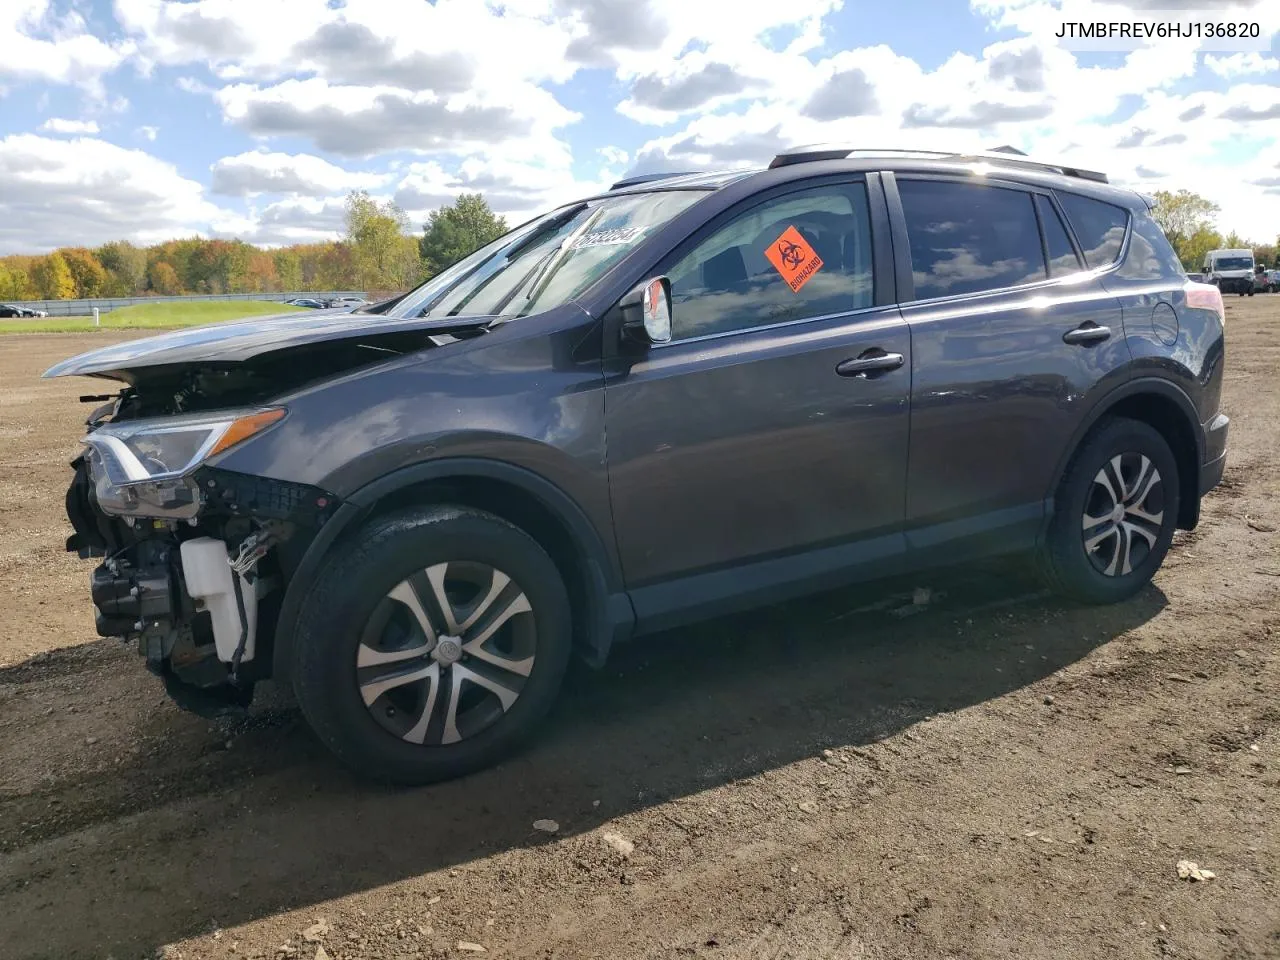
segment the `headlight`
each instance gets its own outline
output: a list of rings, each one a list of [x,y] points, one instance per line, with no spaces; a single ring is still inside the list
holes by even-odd
[[[168,517],[182,519],[194,517],[200,509],[199,492],[188,475],[201,463],[273,425],[286,415],[283,409],[273,408],[264,410],[224,412],[200,416],[145,419],[105,424],[84,438],[99,504],[106,513],[125,516]]]

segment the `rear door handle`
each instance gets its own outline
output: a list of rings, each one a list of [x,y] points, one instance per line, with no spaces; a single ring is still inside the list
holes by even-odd
[[[1111,328],[1090,323],[1076,328],[1067,332],[1063,335],[1063,341],[1069,344],[1087,345],[1108,340],[1111,336]]]
[[[892,370],[903,366],[905,360],[903,354],[893,353],[885,353],[877,348],[865,352],[857,357],[846,360],[837,365],[836,371],[840,376],[851,377],[865,377],[869,373]]]

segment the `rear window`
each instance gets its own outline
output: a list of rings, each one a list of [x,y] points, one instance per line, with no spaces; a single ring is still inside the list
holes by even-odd
[[[1040,219],[1049,261],[1049,272],[1051,277],[1057,278],[1081,271],[1080,264],[1060,217],[1050,201],[1044,196],[1036,195],[1034,200]]]
[[[1083,251],[1087,265],[1091,268],[1108,266],[1115,262],[1122,248],[1129,216],[1128,211],[1118,206],[1078,195],[1064,193],[1058,196]]]
[[[966,183],[901,179],[897,180],[908,233],[916,299],[928,299],[1011,287],[1046,279],[1047,273],[1036,215],[1030,194],[1017,190]]]

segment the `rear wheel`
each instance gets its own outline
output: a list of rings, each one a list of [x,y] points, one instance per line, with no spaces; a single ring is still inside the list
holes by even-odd
[[[296,643],[295,685],[301,709],[320,738],[338,757],[364,775],[400,783],[423,783],[458,776],[493,763],[525,739],[550,708],[565,672],[571,649],[570,605],[556,565],[530,536],[494,515],[468,509],[431,506],[376,519],[362,530],[348,549],[332,558],[309,596]]]
[[[1134,594],[1151,579],[1166,555],[1176,527],[1180,493],[1176,461],[1162,434],[1141,421],[1118,418],[1104,422],[1084,441],[1059,485],[1044,557],[1047,578],[1056,590],[1078,600],[1093,603],[1117,602]]]

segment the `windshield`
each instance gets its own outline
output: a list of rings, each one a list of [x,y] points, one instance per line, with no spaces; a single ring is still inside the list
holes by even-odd
[[[1221,271],[1224,270],[1249,270],[1253,268],[1253,263],[1252,259],[1245,257],[1226,257],[1214,259],[1214,269]]]
[[[685,190],[613,196],[572,204],[516,228],[450,267],[404,297],[388,312],[399,317],[524,316],[556,307],[574,299],[658,227],[706,195],[705,191]]]

